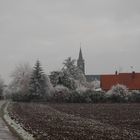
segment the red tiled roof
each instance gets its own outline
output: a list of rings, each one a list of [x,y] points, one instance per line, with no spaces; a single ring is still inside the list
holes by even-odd
[[[104,90],[109,90],[113,85],[120,84],[125,85],[128,89],[133,90],[140,90],[140,73],[136,73],[134,72],[132,73],[121,73],[113,75],[101,75],[101,88]]]

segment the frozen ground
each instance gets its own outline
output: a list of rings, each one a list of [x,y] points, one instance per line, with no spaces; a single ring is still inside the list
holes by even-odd
[[[28,103],[14,103],[9,106],[8,110],[12,118],[17,122],[22,125],[25,130],[33,134],[34,137],[38,140],[64,140],[62,139],[69,140],[140,140],[140,123],[139,116],[140,116],[139,112],[140,104],[67,104],[50,104]]]
[[[13,135],[10,131],[5,123],[0,116],[0,140],[19,140],[14,136]],[[2,105],[3,105],[4,101],[0,101],[0,109]]]
[[[10,118],[9,114],[7,110],[7,106],[8,108],[9,103],[7,103],[5,108],[4,109],[4,118],[7,123],[16,131],[19,137],[25,140],[34,140],[33,136],[24,130],[21,125],[17,122],[11,119],[11,116]]]

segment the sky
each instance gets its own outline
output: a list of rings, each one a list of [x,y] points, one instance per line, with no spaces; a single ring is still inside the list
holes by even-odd
[[[75,59],[77,59],[81,43],[82,50],[85,61],[86,71],[87,74],[100,74],[113,73],[117,70],[121,72],[132,72],[131,66],[133,66],[133,70],[140,73],[140,65],[139,61],[140,55],[140,0],[0,0],[0,74],[6,82],[9,81],[11,72],[13,71],[18,64],[29,62],[32,67],[38,58],[40,60],[45,72],[48,74],[52,71],[61,69],[63,61],[69,56]]]

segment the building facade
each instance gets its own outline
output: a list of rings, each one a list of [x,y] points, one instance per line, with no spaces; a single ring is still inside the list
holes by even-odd
[[[140,73],[135,73],[134,71],[131,73],[117,73],[117,72],[116,70],[115,74],[101,75],[87,75],[85,72],[85,60],[83,58],[82,50],[80,47],[79,56],[77,61],[77,65],[81,70],[85,76],[87,81],[88,82],[92,82],[96,80],[100,81],[100,85],[101,89],[106,91],[110,90],[112,86],[114,86],[118,84],[124,85],[130,90],[140,90]]]
[[[140,73],[137,73],[133,72],[131,73],[116,73],[113,75],[101,75],[101,86],[102,90],[109,91],[107,90],[111,89],[111,87],[116,85],[119,84],[124,85],[130,90],[140,90]]]

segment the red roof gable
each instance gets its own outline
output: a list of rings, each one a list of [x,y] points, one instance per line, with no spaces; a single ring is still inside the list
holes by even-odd
[[[101,88],[104,90],[109,90],[113,85],[120,84],[125,85],[128,89],[133,90],[140,90],[140,73],[136,73],[134,72],[132,73],[121,73],[113,75],[101,75]]]

